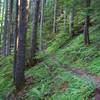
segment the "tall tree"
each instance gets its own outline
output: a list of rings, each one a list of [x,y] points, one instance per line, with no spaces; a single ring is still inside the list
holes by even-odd
[[[3,40],[3,53],[5,57],[7,54],[7,47],[6,49],[7,43],[6,44],[7,40],[6,42],[7,36],[7,31],[8,19],[8,15],[7,17],[8,13],[8,0],[6,0],[6,4],[5,15],[4,27]]]
[[[89,26],[90,20],[89,9],[91,2],[91,0],[85,0],[86,6],[86,10],[87,8],[85,19],[84,32],[84,42],[87,46],[88,45],[90,44],[89,33]]]
[[[7,33],[6,38],[7,36],[6,40],[7,44],[6,42],[6,47],[7,55],[10,54],[11,50],[11,40],[12,34],[11,29],[12,31],[11,27],[12,29],[12,14],[13,4],[13,0],[9,0],[11,1],[8,0],[8,7],[7,10],[8,10],[7,17],[8,22],[7,25]]]
[[[18,38],[19,36],[18,40],[17,55],[16,62],[16,66],[14,68],[14,82],[17,90],[19,90],[24,86],[25,80],[24,69],[25,71],[25,47],[26,35],[27,27],[28,17],[27,13],[28,15],[27,11],[28,13],[28,8],[29,0],[20,0],[20,8],[21,6],[20,15],[20,20],[19,29]]]
[[[10,21],[9,23],[10,25],[9,26],[10,34],[9,32],[10,36],[10,42],[9,40],[10,46],[9,44],[10,48],[9,46],[10,50],[10,54],[11,53],[11,49],[13,48],[11,48],[13,44],[14,39],[13,38],[13,8],[14,10],[13,5],[14,0],[10,0],[10,4],[9,15],[10,16],[9,21]]]
[[[13,68],[14,80],[15,82],[15,74],[16,62],[16,58],[17,56],[16,57],[17,52],[18,42],[17,43],[18,39],[19,25],[19,18],[20,12],[19,14],[20,10],[20,4],[18,4],[19,2],[19,0],[16,0],[16,19],[15,17],[16,23],[14,35],[14,63]]]
[[[56,21],[57,9],[57,0],[54,0],[54,11],[53,24],[53,33],[56,33]]]
[[[38,21],[39,12],[40,4],[40,0],[34,0],[36,1],[33,0],[34,12],[32,26],[32,38],[30,52],[30,64],[33,64],[33,61],[35,57],[37,48],[37,35]]]
[[[42,50],[43,46],[42,47],[43,40],[42,42],[43,38],[42,35],[43,37],[42,33],[43,35],[43,26],[44,14],[44,2],[46,1],[42,0],[41,1],[41,13],[40,26],[40,47],[39,45],[40,52]]]
[[[67,30],[67,23],[66,25],[67,19],[67,9],[65,5],[64,8],[64,31],[66,34]]]
[[[3,27],[4,17],[4,12],[5,8],[4,5],[5,7],[5,0],[4,1],[4,2],[1,2],[2,5],[1,6],[2,10],[1,8],[1,17],[2,17],[1,21],[1,25],[0,29],[1,27],[0,34],[0,43],[2,46],[2,37],[3,33],[2,35],[3,31]]]
[[[74,35],[74,5],[71,9],[69,19],[69,29],[70,37],[73,37]]]

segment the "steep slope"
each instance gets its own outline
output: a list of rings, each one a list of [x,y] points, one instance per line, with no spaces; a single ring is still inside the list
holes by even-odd
[[[100,67],[99,69],[100,61],[100,51],[99,53],[100,47],[100,39],[99,35],[100,31],[99,29],[94,30],[95,28],[93,27],[89,30],[91,30],[90,36],[91,40],[91,45],[89,46],[85,46],[83,42],[83,34],[81,34],[71,39],[67,36],[69,35],[64,33],[59,33],[53,40],[49,42],[48,47],[45,51],[45,55],[44,52],[37,55],[37,58],[40,58],[42,61],[38,64],[30,69],[26,71],[26,86],[23,90],[16,94],[12,93],[14,89],[12,79],[12,67],[11,69],[12,63],[12,57],[8,57],[4,60],[5,59],[2,60],[5,67],[4,68],[2,67],[0,71],[0,79],[2,80],[0,84],[1,84],[0,93],[1,100],[5,97],[5,93],[7,97],[7,95],[11,98],[15,98],[25,100],[32,100],[33,98],[36,100],[42,100],[40,99],[46,100],[50,100],[48,99],[55,100],[83,100],[81,99],[87,100],[91,98],[96,98],[94,97],[96,96],[92,95],[94,91],[96,88],[96,83],[95,79],[92,78],[92,76],[85,76],[88,74],[84,73],[82,73],[86,75],[81,75],[83,70],[91,75],[92,75],[100,77]],[[79,72],[81,69],[81,73]],[[8,95],[9,93],[11,96]]]
[[[91,45],[89,46],[85,46],[83,40],[83,34],[80,35],[73,38],[74,39],[69,39],[67,35],[64,33],[60,33],[56,36],[54,40],[50,41],[49,46],[45,52],[45,56],[44,54],[38,55],[42,60],[42,62],[38,65],[31,69],[27,71],[26,76],[30,76],[33,77],[33,84],[30,85],[30,88],[26,89],[26,95],[25,99],[30,99],[35,98],[35,100],[43,99],[50,100],[48,99],[57,100],[77,100],[83,100],[81,99],[87,100],[90,98],[92,98],[92,94],[96,87],[95,85],[96,83],[96,79],[95,81],[96,76],[100,77],[100,67],[99,69],[100,61],[100,51],[99,53],[100,47],[99,49],[100,43],[100,38],[99,36],[100,30],[96,29],[96,31],[95,32],[94,27],[93,27],[89,30],[91,30],[90,36],[91,40]],[[85,76],[81,77],[82,71],[83,69],[83,73],[83,74],[87,75],[87,73],[90,73],[90,76]],[[73,72],[73,67],[76,70],[74,71]],[[93,74],[94,74],[93,78],[91,78]],[[96,98],[96,96],[93,96],[93,98]],[[74,74],[79,74],[78,76]],[[72,69],[72,71],[70,70],[68,69]],[[65,67],[65,68],[63,67],[64,65]],[[81,73],[79,72],[80,70],[81,72]],[[84,72],[85,71],[87,72],[85,73]],[[66,71],[65,69],[66,67]],[[95,79],[94,77],[95,75]]]

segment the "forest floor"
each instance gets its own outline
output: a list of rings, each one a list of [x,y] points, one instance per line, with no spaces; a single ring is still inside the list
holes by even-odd
[[[93,96],[95,100],[100,100],[100,77],[96,75],[94,75],[85,70],[83,70],[80,68],[75,68],[70,66],[70,67],[67,65],[62,64],[60,63],[61,66],[68,72],[69,71],[73,74],[78,75],[80,77],[89,77],[89,79],[92,79],[95,83],[96,87],[95,85],[95,89],[92,95]],[[54,56],[52,57],[53,61],[60,62],[58,61],[57,60],[55,56]],[[90,96],[89,98],[91,98]]]
[[[15,88],[13,84],[12,77],[12,71],[13,57],[9,56],[5,58],[0,57],[0,65],[4,67],[0,67],[0,100],[5,100],[3,99],[5,96],[6,100],[16,100],[100,100],[100,50],[100,40],[99,33],[100,35],[100,30],[92,31],[95,29],[93,28],[92,27],[91,32],[92,30],[90,39],[92,40],[90,46],[84,46],[83,39],[83,37],[84,36],[80,35],[76,37],[71,40],[68,39],[68,35],[67,37],[66,34],[58,34],[55,39],[51,41],[48,45],[48,47],[45,51],[45,55],[44,52],[37,55],[37,58],[42,59],[41,63],[40,63],[33,67],[25,71],[26,81],[26,85],[24,89],[18,93],[16,95],[15,90]]]
[[[68,79],[72,77],[77,78],[77,77],[81,79],[85,79],[85,82],[87,79],[89,83],[90,81],[90,83],[84,85],[88,85],[90,84],[94,85],[95,88],[93,90],[90,94],[89,96],[88,94],[88,98],[87,98],[83,96],[83,98],[80,97],[80,98],[76,100],[82,100],[84,97],[84,100],[100,100],[100,77],[96,76],[97,75],[92,75],[92,74],[86,71],[79,68],[76,68],[70,67],[67,65],[65,65],[58,63],[57,59],[56,59],[53,55],[51,59],[53,65],[54,64],[58,64],[59,66],[60,70],[64,70],[62,71],[63,75],[64,73],[68,73],[64,75],[71,74],[71,77],[68,77]],[[41,95],[40,96],[39,98],[38,95],[39,97],[38,92],[40,91],[45,92],[45,90],[41,91],[43,90],[37,90],[39,89],[35,90],[33,88],[33,94],[31,94],[28,98],[28,95],[27,95],[29,91],[27,91],[27,88],[29,87],[25,87],[25,89],[19,92],[16,96],[11,96],[14,98],[25,98],[22,100],[26,99],[24,100],[29,100],[31,96],[31,99],[32,100],[33,100],[32,98],[34,98],[34,100],[50,100],[48,99],[52,100],[49,98],[52,98],[52,95],[55,95],[58,91],[64,94],[68,88],[68,84],[70,84],[70,82],[69,81],[65,79],[66,80],[62,80],[62,82],[58,84],[57,82],[55,86],[54,84],[56,83],[53,83],[54,86],[49,88],[51,89],[51,90],[45,94],[45,93]],[[53,72],[58,69],[52,69],[52,67],[46,63],[44,62],[43,62],[38,65],[41,65],[42,64],[47,67],[47,70],[49,75],[54,77],[53,81],[57,81],[58,79],[57,80],[54,78],[58,78],[59,74],[61,73],[58,73],[58,76],[56,75],[57,73]],[[34,79],[36,81],[36,78],[32,78],[34,77],[33,75],[28,77],[27,78],[26,85],[28,86],[30,85],[31,87],[34,83]],[[69,97],[69,98],[63,96],[62,99],[58,99],[58,97],[53,98],[53,100],[75,100],[77,99],[74,99],[78,97],[76,96],[73,98]],[[47,79],[44,77],[44,79],[42,79],[42,80],[49,81],[51,82],[49,85],[52,85],[50,84],[53,82],[51,80]],[[35,82],[37,83],[41,83],[41,80],[39,80],[39,81]],[[55,93],[55,88],[57,88],[57,90]],[[78,88],[81,88],[81,86],[78,86]],[[34,96],[34,92],[36,94],[37,92],[37,96],[35,94]],[[61,69],[60,67],[61,65],[62,67]],[[65,77],[67,76],[63,76],[63,78]],[[84,88],[86,87],[88,86],[84,86]],[[78,85],[82,85],[80,84],[78,84]],[[54,87],[54,91],[53,89]],[[82,92],[81,90],[80,92]],[[84,91],[83,93],[85,93]],[[82,84],[83,85],[83,82]],[[57,85],[59,86],[56,86]]]

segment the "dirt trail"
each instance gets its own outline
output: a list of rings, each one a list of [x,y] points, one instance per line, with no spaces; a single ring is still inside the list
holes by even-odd
[[[59,66],[61,66],[67,71],[69,71],[74,74],[82,77],[89,77],[89,79],[93,80],[95,82],[96,86],[96,88],[91,96],[93,97],[96,99],[94,100],[100,100],[100,77],[99,77],[95,75],[93,75],[87,71],[77,68],[70,67],[67,65],[65,65],[60,62],[59,61],[54,55],[52,58],[54,63],[58,63],[57,64],[59,63]],[[90,98],[89,100],[91,100],[91,97]]]
[[[82,77],[89,77],[89,79],[94,81],[96,85],[96,88],[92,94],[90,95],[89,100],[93,100],[90,98],[94,98],[94,100],[100,100],[100,77],[99,77],[95,75],[93,75],[87,71],[77,68],[69,67],[68,65],[61,63],[63,62],[59,62],[59,60],[54,56],[52,56],[51,59],[52,59],[52,63],[56,64],[61,67],[63,67],[68,73],[68,71],[75,75]],[[23,97],[24,94],[25,96],[25,91],[21,91],[18,95],[22,95],[19,97]],[[8,96],[7,99],[4,100],[16,100],[14,96],[9,97],[13,99],[8,99]],[[29,84],[31,81],[32,83],[32,79],[28,79]],[[43,64],[44,64],[47,66],[48,69],[48,65],[46,65],[44,61]],[[50,69],[49,70],[50,72]]]

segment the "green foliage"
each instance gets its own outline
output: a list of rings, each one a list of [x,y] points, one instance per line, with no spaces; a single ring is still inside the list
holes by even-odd
[[[38,81],[33,85],[29,87],[31,88],[28,88],[27,92],[27,96],[24,98],[28,100],[35,98],[33,99],[37,100],[41,99],[54,100],[76,100],[78,98],[79,98],[78,100],[88,100],[89,95],[92,93],[95,87],[94,81],[87,77],[84,77],[82,78],[72,74],[73,73],[67,72],[63,69],[64,68],[58,67],[51,73],[56,72],[57,72],[54,77],[49,78],[50,76],[46,74],[44,75],[42,74],[49,72],[46,70],[40,70],[43,72],[41,72],[37,70],[41,69],[40,66],[36,66],[36,68],[33,68],[30,70],[26,72],[31,74],[29,75],[36,76],[37,78],[38,74],[34,74],[36,73],[40,73],[42,75],[38,77],[44,76],[43,77],[39,79],[42,81]],[[61,86],[65,85],[62,83],[66,83],[64,88],[66,89],[63,92]],[[46,67],[42,66],[42,69],[46,69],[44,68]],[[35,71],[35,73],[31,73],[32,72],[34,72]],[[47,76],[46,78],[45,75]]]
[[[12,77],[12,61],[13,57],[11,56],[7,56],[9,57],[1,58],[1,60],[0,64],[2,64],[2,67],[0,67],[0,98],[3,98],[1,100],[5,97],[3,96],[5,96],[9,93],[14,89]]]
[[[55,38],[54,40],[50,41],[51,42],[47,45],[49,45],[47,49],[48,52],[55,52],[57,50],[66,43],[67,38],[68,38],[66,34],[65,33],[61,34],[63,33],[59,33]]]
[[[77,67],[87,70],[92,73],[98,75],[100,75],[99,70],[100,70],[98,66],[100,63],[99,58],[100,60],[99,44],[100,46],[99,38],[100,40],[99,36],[99,32],[100,32],[98,29],[97,31],[93,32],[95,31],[92,32],[90,37],[92,41],[91,40],[91,45],[89,46],[85,46],[83,42],[84,38],[83,40],[83,35],[78,36],[71,40],[70,41],[66,40],[67,44],[65,43],[67,45],[63,45],[62,48],[57,49],[59,48],[57,47],[61,47],[61,44],[55,41],[50,45],[48,51],[49,53],[49,50],[56,51],[55,57],[56,55],[56,57],[59,61],[60,62],[63,64],[69,64],[70,66]],[[62,38],[58,38],[61,39],[62,42],[63,38]],[[93,30],[95,29],[90,29]]]

